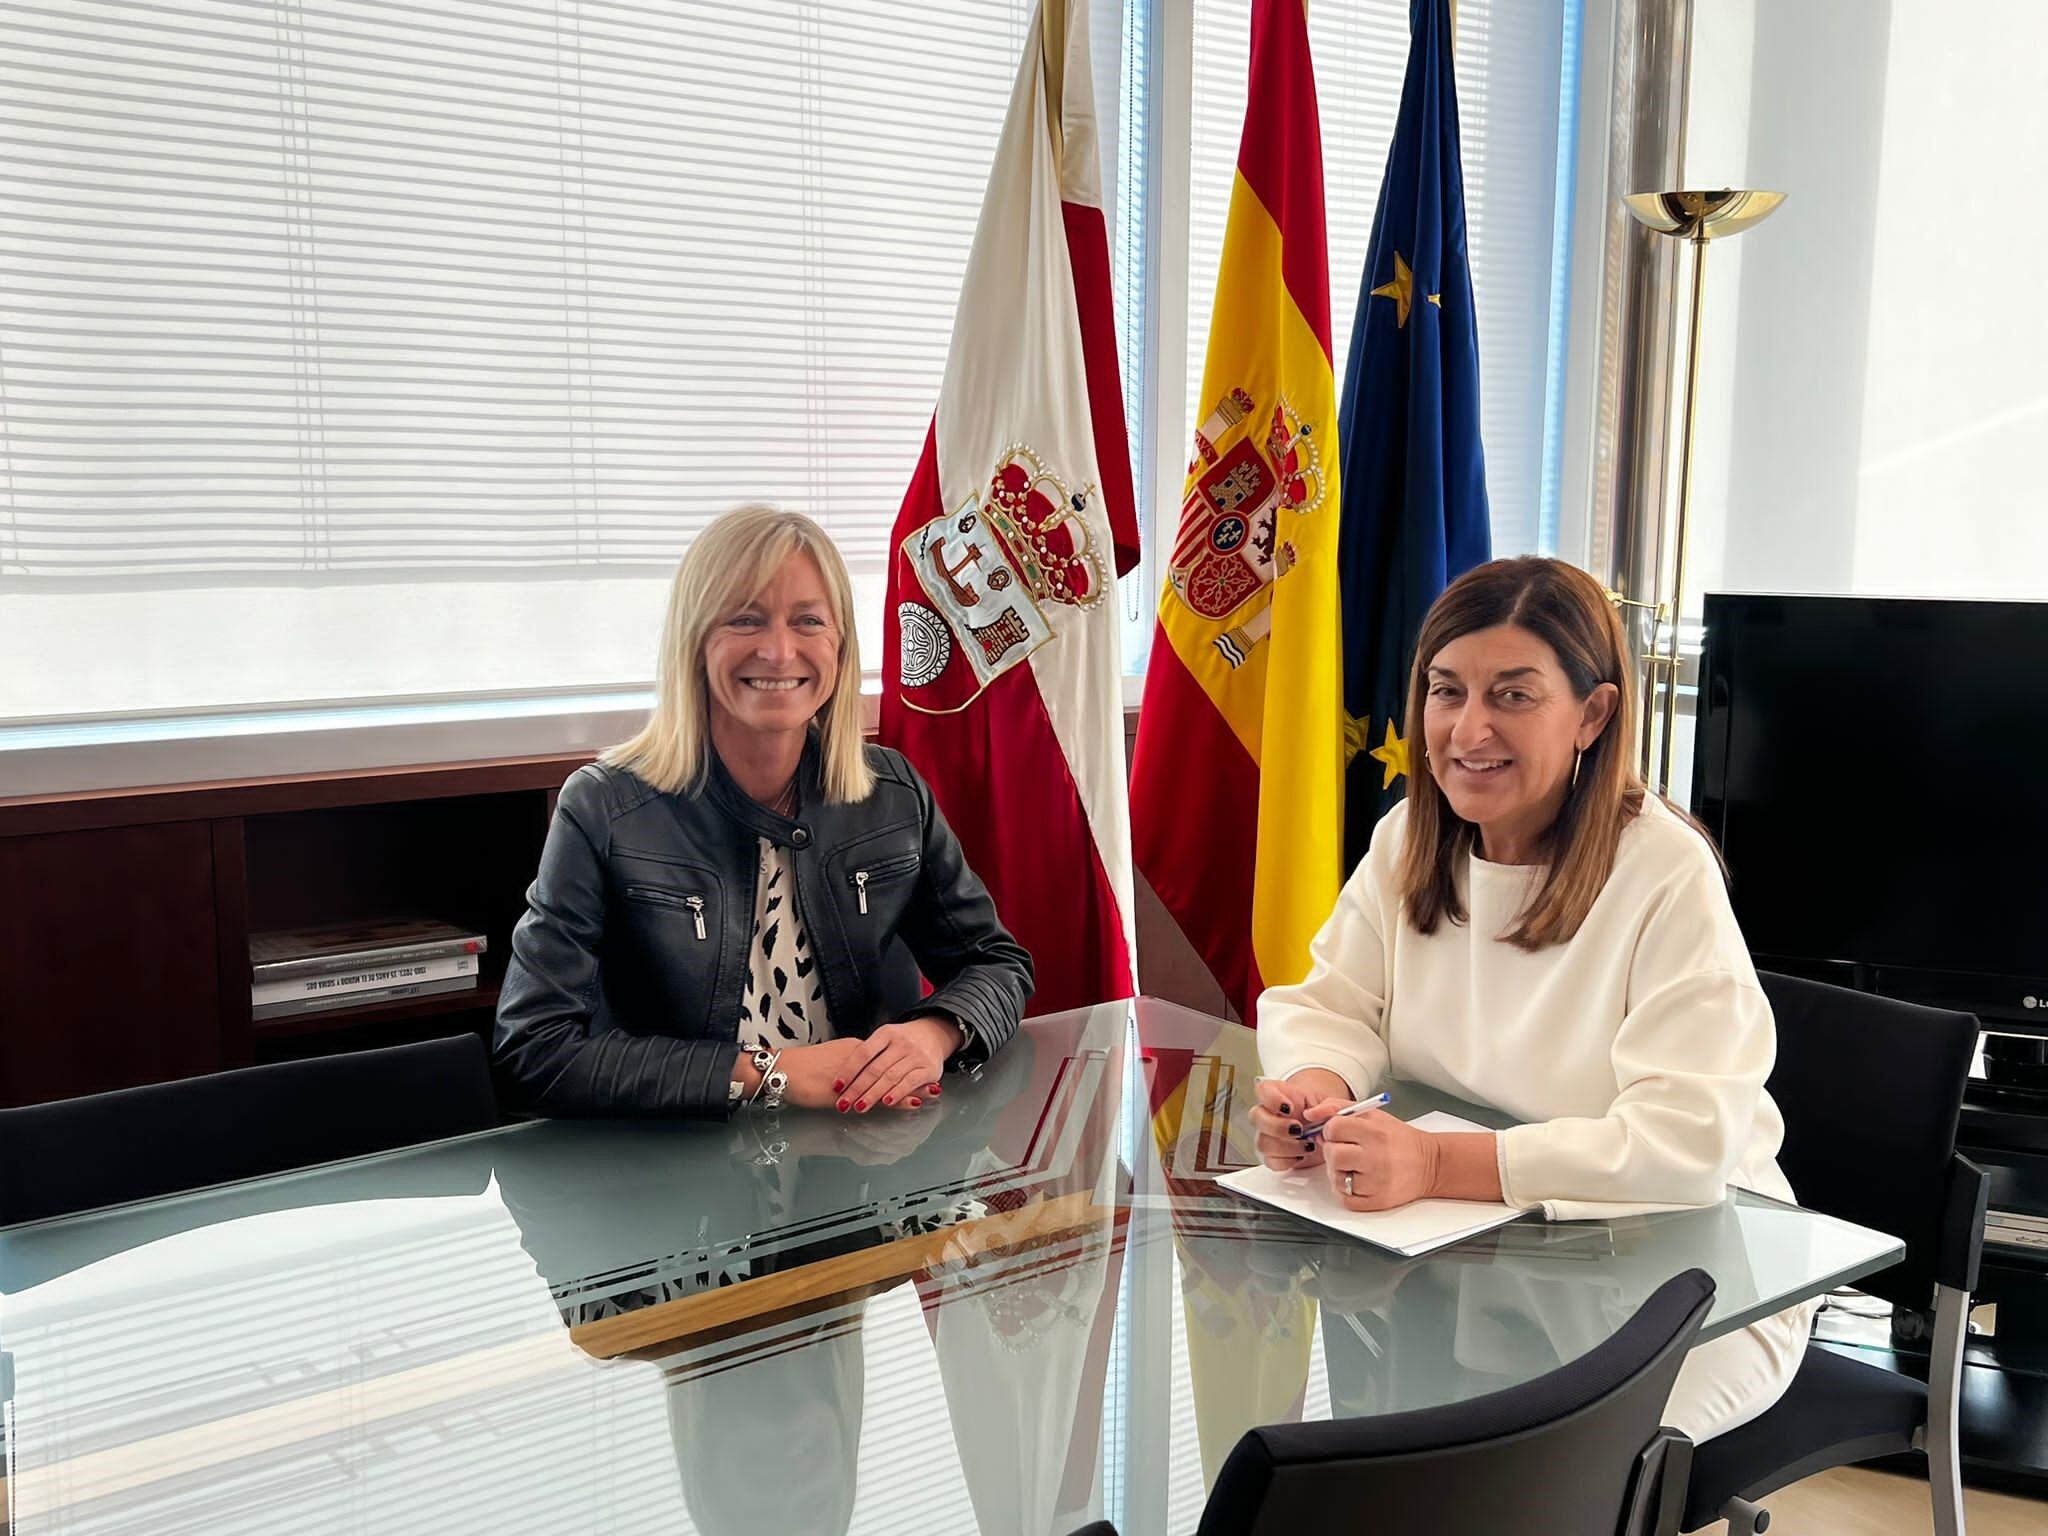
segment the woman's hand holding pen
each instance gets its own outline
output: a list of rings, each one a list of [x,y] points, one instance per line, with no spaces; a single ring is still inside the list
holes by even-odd
[[[1391,1210],[1425,1197],[1497,1202],[1503,1198],[1494,1132],[1428,1133],[1382,1111],[1386,1094],[1355,1104],[1349,1086],[1336,1073],[1311,1067],[1283,1079],[1257,1079],[1258,1104],[1249,1112],[1259,1154],[1265,1165],[1280,1172],[1325,1167],[1331,1188],[1345,1208],[1357,1211]]]
[[[1250,1114],[1258,1152],[1265,1165],[1281,1172],[1317,1166],[1324,1159],[1319,1139],[1302,1135],[1310,1124],[1319,1123],[1352,1100],[1350,1088],[1338,1074],[1319,1068],[1305,1068],[1284,1079],[1260,1078],[1256,1082],[1257,1102]]]

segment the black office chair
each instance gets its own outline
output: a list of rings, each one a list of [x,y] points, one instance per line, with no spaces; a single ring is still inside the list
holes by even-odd
[[[1674,1380],[1711,1304],[1715,1284],[1703,1271],[1689,1270],[1664,1283],[1620,1330],[1586,1355],[1534,1381],[1464,1402],[1389,1415],[1255,1428],[1240,1438],[1218,1475],[1199,1524],[1199,1536],[1290,1536],[1326,1526],[1336,1511],[1348,1529],[1428,1532],[1435,1536],[1497,1536],[1501,1532],[1633,1536],[1676,1530],[1691,1441],[1659,1423]],[[1074,1536],[1116,1536],[1112,1526],[1099,1521]]]
[[[0,1110],[0,1225],[40,1219],[285,1171],[487,1128],[498,1122],[485,1047],[475,1034],[429,1042],[249,1068],[20,1108]]]
[[[1689,1532],[1725,1516],[1732,1536],[1764,1531],[1770,1516],[1753,1501],[1828,1467],[1919,1449],[1927,1454],[1937,1536],[1959,1536],[1963,1529],[1957,1427],[1962,1362],[1971,1293],[1976,1288],[1988,1188],[1986,1174],[1954,1151],[1963,1090],[1979,1032],[1976,1018],[1769,973],[1761,977],[1777,1019],[1778,1057],[1768,1088],[1787,1122],[1780,1163],[1801,1205],[1899,1236],[1907,1248],[1901,1263],[1858,1282],[1860,1289],[1900,1306],[1936,1310],[1927,1384],[1814,1343],[1784,1397],[1760,1417],[1695,1449],[1683,1527]]]

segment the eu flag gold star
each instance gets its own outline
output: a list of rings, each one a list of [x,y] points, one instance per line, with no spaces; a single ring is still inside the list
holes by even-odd
[[[1392,787],[1395,779],[1410,773],[1408,743],[1396,733],[1394,722],[1390,718],[1386,723],[1384,743],[1379,747],[1372,749],[1369,755],[1384,765],[1382,790]]]
[[[1397,250],[1394,257],[1395,274],[1392,280],[1372,290],[1373,296],[1392,298],[1395,302],[1397,311],[1397,329],[1405,327],[1411,311],[1413,290],[1412,271]]]
[[[1369,718],[1361,719],[1345,713],[1344,718],[1344,760],[1347,768],[1359,753],[1368,749],[1369,739]]]

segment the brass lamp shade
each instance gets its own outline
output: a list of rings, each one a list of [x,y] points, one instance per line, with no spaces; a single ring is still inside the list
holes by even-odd
[[[1767,218],[1786,198],[1783,192],[1723,188],[1719,190],[1688,190],[1629,194],[1622,199],[1632,216],[1653,231],[1699,242],[1740,233]]]

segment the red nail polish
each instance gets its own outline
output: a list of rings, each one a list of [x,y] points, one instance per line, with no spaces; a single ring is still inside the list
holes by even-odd
[[[865,1112],[867,1105],[865,1099],[856,1101],[855,1106],[856,1112]]]
[[[921,1100],[914,1096],[906,1101],[907,1106],[912,1108],[921,1107]]]
[[[849,1109],[848,1101],[842,1098],[837,1103],[837,1111],[844,1113]]]
[[[893,1095],[888,1095],[883,1098],[883,1102],[885,1106],[893,1106],[895,1102]]]
[[[832,1085],[832,1090],[835,1094],[841,1092],[845,1086],[844,1080],[835,1080]]]

